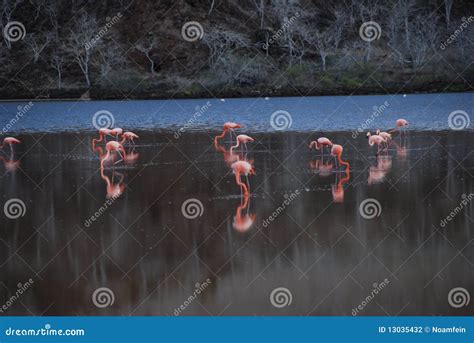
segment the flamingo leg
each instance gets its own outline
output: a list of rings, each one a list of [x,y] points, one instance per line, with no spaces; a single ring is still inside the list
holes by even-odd
[[[114,165],[124,160],[124,157],[120,151],[117,151],[117,152],[121,158],[121,159],[115,162]]]
[[[248,193],[250,194],[250,185],[248,177],[248,175],[245,175],[248,189]]]

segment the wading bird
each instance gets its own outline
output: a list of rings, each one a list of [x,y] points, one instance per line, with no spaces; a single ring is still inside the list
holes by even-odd
[[[105,167],[104,166],[104,162],[109,159],[110,156],[112,152],[116,152],[120,155],[121,159],[116,162],[115,163],[115,164],[123,160],[126,153],[122,145],[118,142],[114,141],[111,141],[106,144],[106,150],[107,152],[105,156],[101,160],[101,168]]]
[[[94,149],[96,143],[101,143],[99,142],[105,141],[106,143],[106,136],[111,135],[111,130],[107,128],[103,128],[99,129],[99,139],[96,139],[96,138],[92,140],[92,145]]]
[[[401,137],[406,127],[408,127],[409,124],[407,120],[403,119],[397,119],[396,122],[396,126],[395,128],[388,131],[388,132],[392,132],[399,131],[400,133],[400,137]]]
[[[127,131],[125,132],[124,132],[122,136],[122,140],[119,142],[123,145],[126,141],[130,141],[132,144],[132,146],[136,146],[135,145],[134,139],[138,139],[139,137],[139,136],[132,132]]]
[[[346,166],[346,170],[350,168],[350,164],[349,163],[342,160],[341,156],[343,151],[343,147],[341,145],[335,144],[332,147],[331,151],[331,155],[334,156],[335,162],[336,162],[336,166],[338,166],[338,164]]]
[[[6,143],[7,144],[8,144],[10,148],[10,152],[13,153],[13,144],[17,144],[21,143],[21,141],[15,138],[11,137],[8,137],[4,138],[2,145],[1,144],[0,149],[3,149]]]
[[[123,132],[123,129],[121,128],[115,128],[111,130],[110,134],[113,136],[115,136],[116,140],[117,142],[118,140],[120,135],[121,136]]]
[[[230,152],[232,153],[234,149],[238,147],[242,144],[247,152],[247,147],[246,143],[249,142],[254,142],[254,140],[252,137],[242,134],[240,135],[238,135],[236,139],[237,141],[236,145],[232,146],[231,145]]]
[[[235,175],[236,183],[241,187],[241,191],[244,195],[244,197],[248,197],[249,193],[250,187],[248,179],[248,175],[255,175],[255,173],[254,169],[250,163],[246,161],[238,161],[233,163],[231,167],[232,167],[233,172]],[[247,182],[247,184],[243,183],[241,179],[241,175],[245,175]]]
[[[378,148],[377,151],[377,155],[380,151],[380,148],[384,146],[386,142],[384,138],[378,135],[372,135],[370,131],[367,134],[368,142],[370,146],[374,146],[376,144]]]
[[[392,135],[390,133],[386,132],[381,132],[380,129],[377,129],[376,134],[377,135],[381,136],[385,141],[387,149],[388,147],[390,142],[392,138]]]
[[[219,135],[215,136],[214,141],[215,144],[217,144],[218,140],[224,137],[227,131],[229,131],[231,138],[231,144],[232,142],[232,137],[233,133],[235,135],[234,129],[240,128],[241,126],[241,125],[236,123],[230,122],[226,122],[223,127],[223,131],[221,135]]]
[[[323,153],[323,148],[325,147],[329,147],[329,148],[333,146],[333,144],[328,138],[324,137],[321,137],[314,141],[313,141],[309,144],[309,148],[312,149],[314,146],[314,149],[319,150],[321,150],[321,156]]]

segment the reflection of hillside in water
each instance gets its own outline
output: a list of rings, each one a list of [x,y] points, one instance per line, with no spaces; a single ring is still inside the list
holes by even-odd
[[[462,195],[473,191],[472,133],[461,132],[435,133],[410,132],[406,147],[392,146],[387,157],[377,159],[369,150],[365,139],[352,140],[349,134],[335,134],[330,137],[344,146],[344,154],[351,164],[350,180],[342,184],[343,202],[334,202],[333,196],[345,174],[323,176],[308,167],[316,157],[303,144],[309,134],[259,135],[248,156],[258,173],[250,178],[251,194],[249,205],[240,211],[240,216],[256,214],[255,222],[244,232],[235,229],[235,218],[242,203],[239,190],[222,154],[216,152],[209,137],[203,134],[187,134],[177,141],[166,134],[142,133],[135,152],[140,154],[134,165],[118,164],[114,169],[114,182],[124,182],[123,194],[88,228],[83,225],[106,201],[106,183],[101,177],[98,158],[90,149],[89,138],[61,135],[61,144],[56,144],[58,135],[47,135],[27,155],[21,155],[35,141],[29,136],[20,137],[25,143],[18,155],[22,169],[4,174],[0,181],[4,200],[15,197],[24,199],[27,209],[25,216],[16,221],[1,217],[0,265],[1,281],[13,293],[17,283],[33,278],[35,284],[4,314],[9,315],[49,314],[53,315],[96,314],[170,315],[193,291],[195,284],[210,278],[213,283],[181,314],[186,315],[247,315],[258,314],[281,315],[348,315],[370,292],[374,284],[387,278],[390,282],[361,315],[429,315],[433,314],[454,315],[466,314],[473,308],[452,309],[445,299],[450,288],[472,284],[472,241],[469,229],[472,224],[473,204],[469,206],[441,231],[439,224],[460,201]],[[290,289],[294,297],[291,306],[276,310],[269,302],[270,291],[281,286]],[[115,305],[104,309],[95,308],[91,300],[92,292],[99,287],[109,287],[115,294]],[[382,209],[381,216],[368,221],[359,215],[358,205],[367,198],[378,199]],[[203,204],[203,215],[195,219],[185,219],[181,213],[181,204],[188,198],[198,198]],[[270,224],[264,228],[261,223],[297,188],[301,194]],[[370,182],[373,170],[384,170],[383,177]],[[10,293],[2,286],[2,297],[7,298]],[[112,169],[106,169],[104,174],[111,179]]]

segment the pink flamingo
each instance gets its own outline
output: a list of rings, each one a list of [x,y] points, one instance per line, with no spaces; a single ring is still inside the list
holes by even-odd
[[[390,142],[392,138],[392,135],[390,133],[386,132],[381,132],[380,129],[377,129],[376,134],[377,135],[381,136],[385,141],[386,148],[388,148]]]
[[[227,131],[231,132],[230,133],[231,139],[231,144],[232,142],[232,134],[236,135],[235,134],[234,129],[240,128],[241,126],[241,125],[236,123],[230,122],[226,122],[223,127],[223,131],[221,135],[219,135],[215,136],[214,141],[215,144],[217,144],[218,139],[220,139],[224,137]]]
[[[104,140],[106,141],[106,136],[111,135],[111,130],[107,128],[102,128],[100,129],[99,130],[99,139],[94,138],[92,141],[92,142],[93,148],[97,142],[98,144]]]
[[[111,135],[116,137],[116,141],[118,141],[120,135],[121,136],[123,132],[123,129],[121,128],[115,128],[113,129],[112,129],[110,133],[111,133]]]
[[[110,156],[112,152],[116,152],[121,156],[121,160],[115,162],[115,164],[123,160],[126,153],[122,145],[118,142],[114,141],[111,141],[106,144],[106,150],[107,152],[103,159],[101,159],[101,168],[105,167],[104,166],[104,161],[106,161]]]
[[[245,148],[245,150],[247,150],[247,146],[246,143],[249,142],[254,142],[254,140],[252,137],[242,134],[236,137],[237,142],[236,145],[232,146],[231,145],[230,152],[232,153],[234,148],[236,148],[240,146],[242,143]]]
[[[1,150],[5,145],[6,144],[8,144],[10,148],[10,152],[13,153],[13,144],[17,144],[21,143],[21,141],[15,138],[11,137],[5,137],[2,144],[0,147]]]
[[[382,145],[383,147],[386,142],[384,138],[378,135],[372,135],[369,130],[368,134],[367,132],[368,142],[371,147],[372,146],[376,144],[378,148],[377,151],[377,155],[380,151],[380,148]]]
[[[313,145],[316,150],[321,150],[321,156],[323,153],[323,148],[326,147],[332,147],[333,145],[333,144],[328,138],[324,137],[321,137],[314,141],[313,141],[309,144],[309,148],[312,149],[313,147]]]
[[[396,122],[396,127],[393,129],[389,130],[389,134],[391,132],[400,131],[400,137],[401,137],[404,130],[409,124],[407,120],[403,119],[397,119]]]
[[[247,185],[241,181],[241,174],[245,175],[247,180],[247,184],[249,183],[248,180],[248,175],[255,175],[255,172],[252,166],[249,162],[245,161],[237,161],[232,164],[231,167],[232,168],[235,175],[237,186],[238,184],[241,188],[241,192],[243,190],[244,197],[248,197],[249,195],[249,185]]]
[[[341,145],[335,144],[332,147],[331,151],[331,155],[334,156],[336,163],[336,166],[338,161],[340,163],[338,164],[344,165],[346,166],[346,170],[350,168],[350,164],[349,163],[342,160],[341,156],[343,151],[343,147]],[[336,157],[337,157],[337,161],[336,162]]]
[[[138,139],[139,137],[139,136],[132,132],[126,131],[128,132],[124,132],[122,136],[122,140],[119,142],[123,145],[127,140],[131,142],[133,147],[135,144],[134,139]]]

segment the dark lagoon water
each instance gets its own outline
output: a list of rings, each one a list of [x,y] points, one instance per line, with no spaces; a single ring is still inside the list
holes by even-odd
[[[173,122],[178,126],[189,118],[168,114],[168,120],[156,115],[141,121],[134,115],[158,104],[171,107],[170,102],[130,102],[133,106],[113,104],[116,125],[135,131],[140,137],[135,148],[127,147],[127,161],[100,168],[100,149],[92,150],[91,139],[96,135],[86,132],[63,132],[76,128],[86,128],[91,112],[110,107],[110,103],[78,103],[91,109],[81,117],[66,110],[65,103],[35,103],[33,116],[23,116],[17,124],[23,127],[13,156],[6,150],[2,156],[0,185],[2,209],[10,199],[20,199],[25,205],[17,219],[0,212],[0,301],[7,305],[0,315],[387,315],[468,315],[474,310],[473,302],[457,307],[449,303],[449,292],[459,286],[474,295],[473,203],[474,131],[442,130],[451,111],[472,106],[472,94],[449,95],[425,95],[439,105],[413,114],[410,105],[404,112],[412,127],[424,127],[433,118],[430,130],[411,129],[404,139],[396,137],[386,153],[376,156],[363,134],[353,139],[353,121],[325,121],[317,116],[306,132],[297,131],[301,117],[310,126],[309,111],[323,112],[321,105],[302,114],[295,104],[291,130],[272,132],[264,124],[275,107],[266,108],[263,102],[286,101],[282,99],[259,100],[262,115],[234,115],[235,120],[254,128],[255,143],[249,145],[249,153],[238,157],[229,154],[226,139],[217,150],[212,143],[213,129],[229,119],[222,110],[219,118],[213,115],[211,129],[194,128],[175,138],[173,126],[162,125],[159,120]],[[351,164],[350,171],[333,169],[331,156],[307,150],[308,142],[323,134],[344,147],[343,158]],[[256,174],[249,177],[251,197],[244,202],[229,166],[237,157],[254,163]],[[104,308],[93,294],[105,287],[108,291]],[[376,97],[354,97],[355,101],[370,108]],[[177,107],[192,108],[201,101],[178,101]],[[217,101],[215,107],[237,103],[243,106],[242,100]],[[392,107],[384,129],[399,114]],[[31,285],[16,298],[11,299],[31,278]],[[195,211],[182,209],[185,203],[196,204]],[[376,206],[374,215],[365,205],[369,201]],[[337,97],[328,97],[326,106],[332,106]],[[40,108],[48,108],[52,119],[42,112]],[[400,102],[415,96],[393,98]],[[55,122],[60,116],[67,124]],[[454,210],[456,215],[444,222]]]

